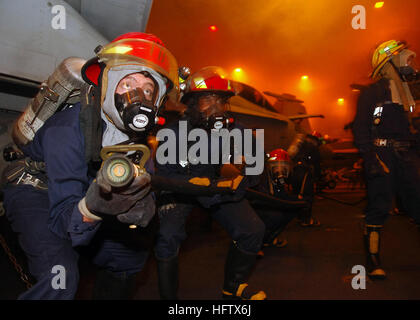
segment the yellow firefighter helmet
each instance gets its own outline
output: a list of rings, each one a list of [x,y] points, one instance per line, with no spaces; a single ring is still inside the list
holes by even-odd
[[[404,42],[394,40],[390,40],[382,43],[375,49],[372,59],[372,64],[373,70],[370,76],[372,79],[376,79],[378,76],[380,71],[386,63],[392,59],[392,57],[398,54],[407,47],[407,44]]]

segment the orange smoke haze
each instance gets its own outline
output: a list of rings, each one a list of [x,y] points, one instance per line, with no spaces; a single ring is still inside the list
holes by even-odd
[[[179,64],[190,66],[193,71],[205,66],[214,65],[220,66],[231,72],[236,68],[241,68],[247,83],[262,91],[293,94],[305,102],[308,113],[323,113],[326,119],[310,119],[313,128],[332,137],[344,137],[352,134],[343,129],[344,125],[353,120],[357,95],[349,86],[352,83],[366,84],[370,82],[368,75],[371,70],[371,56],[377,44],[392,39],[408,41],[412,51],[420,52],[419,38],[420,32],[418,17],[420,10],[420,0],[386,0],[382,8],[374,8],[376,1],[358,0],[268,0],[264,1],[236,0],[154,0],[146,32],[157,34],[177,59]],[[363,5],[366,10],[366,30],[356,30],[352,29],[352,8],[356,5]],[[208,29],[213,25],[217,27],[217,31],[212,32]],[[308,75],[307,81],[302,79],[302,75]],[[337,103],[339,98],[345,99],[343,103]]]

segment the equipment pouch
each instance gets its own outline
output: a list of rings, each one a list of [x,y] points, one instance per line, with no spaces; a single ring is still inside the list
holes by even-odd
[[[38,189],[43,190],[47,190],[48,188],[47,176],[45,174],[42,170],[44,168],[44,164],[40,162],[36,162],[32,161],[28,158],[25,159],[14,161],[4,170],[1,179],[1,187],[4,188],[7,184],[16,185],[30,185]]]

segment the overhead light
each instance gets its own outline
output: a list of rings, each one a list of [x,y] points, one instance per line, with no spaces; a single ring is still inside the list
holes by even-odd
[[[309,76],[307,75],[302,75],[300,78],[299,85],[299,89],[304,92],[307,93],[312,90],[312,82],[314,81],[309,80]]]
[[[246,73],[241,67],[237,67],[232,70],[231,75],[232,79],[236,81],[245,82],[247,81],[247,75]]]
[[[343,105],[344,103],[344,99],[343,98],[339,98],[338,100],[337,98],[337,102],[339,105]]]
[[[214,25],[212,25],[209,27],[210,31],[214,32],[217,31],[217,27]]]
[[[377,8],[382,8],[384,4],[383,0],[382,2],[376,2],[374,7]]]

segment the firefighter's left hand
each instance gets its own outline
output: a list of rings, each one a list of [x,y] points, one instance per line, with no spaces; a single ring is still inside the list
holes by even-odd
[[[147,226],[153,217],[155,213],[155,200],[150,192],[146,197],[136,202],[136,203],[128,212],[121,214],[117,215],[117,218],[120,222],[128,224],[132,224],[143,227],[143,228]]]
[[[239,175],[237,177],[233,179],[229,179],[225,180],[225,179],[218,181],[217,186],[217,187],[221,187],[230,188],[235,191],[236,191],[239,186],[241,183],[244,177],[245,176]]]

